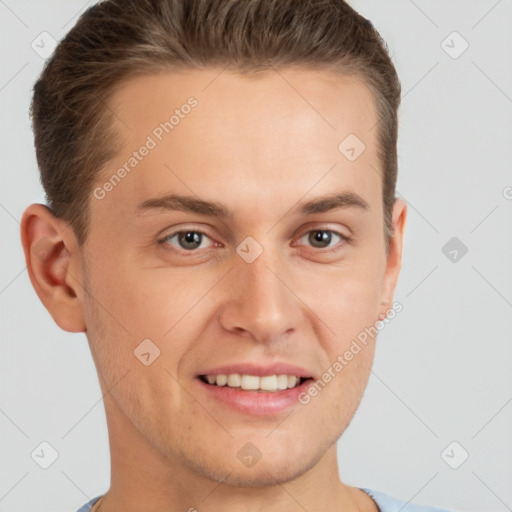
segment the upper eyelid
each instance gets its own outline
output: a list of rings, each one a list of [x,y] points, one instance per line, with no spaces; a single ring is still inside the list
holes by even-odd
[[[336,234],[342,238],[344,239],[349,238],[348,235],[343,234],[341,231],[331,228],[325,227],[321,227],[317,228],[309,228],[302,232],[302,234],[297,238],[301,238],[305,235],[310,233],[311,232],[318,231],[322,232],[323,231],[332,233]]]
[[[208,232],[203,229],[191,227],[192,228],[183,228],[173,231],[172,231],[167,234],[157,236],[158,241],[164,241],[177,235],[181,233],[192,232],[199,233],[205,235],[209,238],[213,240],[213,238]],[[165,233],[165,230],[161,231]]]
[[[338,236],[341,240],[333,245],[328,246],[324,248],[316,248],[309,246],[319,251],[326,250],[324,251],[331,250],[344,242],[347,243],[350,241],[350,237],[344,234],[339,231],[334,229],[325,228],[319,227],[321,228],[315,228],[309,229],[303,232],[300,236],[296,237],[296,240],[299,240],[311,232],[318,231],[324,231],[328,232],[333,233]]]

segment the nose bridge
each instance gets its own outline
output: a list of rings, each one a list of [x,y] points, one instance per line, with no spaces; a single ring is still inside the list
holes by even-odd
[[[267,248],[251,263],[237,256],[236,267],[228,284],[228,298],[224,306],[222,317],[223,327],[229,330],[240,330],[249,331],[258,341],[266,341],[281,336],[289,330],[296,327],[300,312],[298,299],[286,285],[288,274],[278,251]]]

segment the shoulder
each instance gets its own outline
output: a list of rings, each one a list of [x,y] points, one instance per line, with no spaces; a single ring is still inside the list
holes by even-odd
[[[103,496],[101,495],[99,495],[89,501],[80,508],[77,512],[89,512],[94,504]]]
[[[405,501],[391,496],[382,492],[366,488],[359,488],[366,493],[375,501],[381,512],[400,512],[398,511],[407,512],[451,512],[445,509],[437,508],[432,506],[409,503]]]

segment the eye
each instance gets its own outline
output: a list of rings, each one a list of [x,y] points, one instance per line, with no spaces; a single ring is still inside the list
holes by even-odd
[[[302,235],[299,240],[304,239],[302,238],[307,237],[308,242],[314,247],[320,249],[325,248],[334,247],[339,244],[329,245],[336,240],[336,236],[341,241],[349,242],[349,238],[336,231],[327,229],[314,229],[316,230],[311,230]]]
[[[170,241],[176,238],[176,243],[180,245],[177,248],[185,251],[192,252],[200,248],[206,248],[201,246],[204,239],[205,238],[211,239],[204,232],[196,230],[185,230],[183,231],[179,231],[166,236],[158,241],[161,244],[168,244],[177,247]]]
[[[212,240],[204,231],[189,229],[174,232],[158,240],[158,243],[164,246],[169,245],[180,251],[188,252],[190,253],[195,252],[199,249],[205,249],[209,247],[222,245],[214,241],[208,246],[202,246],[205,239]],[[307,237],[308,243],[316,249],[326,249],[340,245],[340,241],[349,242],[349,237],[345,236],[338,232],[330,229],[315,229],[307,232],[298,239],[301,240]],[[332,244],[339,238],[339,242]]]

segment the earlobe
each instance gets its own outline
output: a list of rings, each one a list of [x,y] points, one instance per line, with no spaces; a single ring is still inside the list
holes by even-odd
[[[32,204],[24,211],[21,222],[21,240],[24,252],[27,269],[31,282],[39,298],[51,315],[56,323],[63,329],[70,332],[82,332],[86,331],[82,310],[82,293],[80,269],[80,254],[74,234],[68,223],[54,216],[48,208],[41,204]]]

